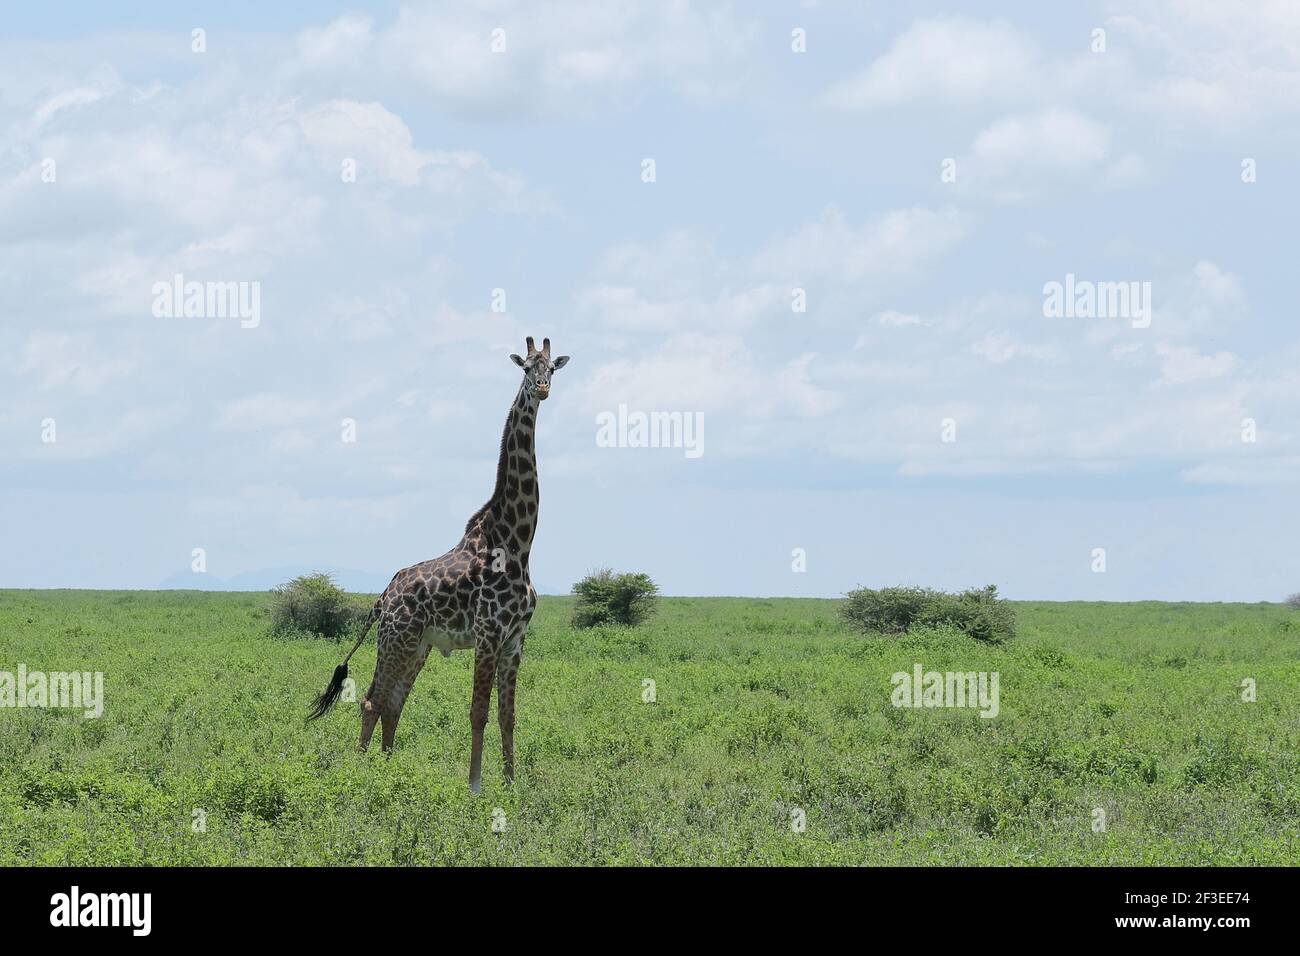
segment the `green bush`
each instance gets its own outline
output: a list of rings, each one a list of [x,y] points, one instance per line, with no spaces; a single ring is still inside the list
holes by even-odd
[[[996,586],[990,585],[981,589],[972,589],[956,594],[918,587],[891,587],[877,590],[862,588],[850,592],[841,608],[841,615],[849,624],[862,631],[889,634],[905,633],[917,626],[949,625],[976,639],[999,644],[1015,635],[1015,611],[1007,601],[998,597]]]
[[[850,624],[861,630],[892,634],[904,633],[913,625],[930,602],[935,592],[919,587],[891,587],[878,590],[862,588],[849,592],[845,602],[841,607],[841,615]]]
[[[299,576],[272,590],[271,614],[272,632],[276,634],[307,633],[332,638],[338,637],[348,630],[358,617],[358,613],[344,590],[336,585],[330,575],[321,571]]]
[[[654,610],[659,590],[649,576],[643,573],[614,574],[610,569],[601,569],[585,577],[573,586],[572,592],[578,597],[571,622],[574,627],[585,628],[608,623],[636,626],[645,620]]]

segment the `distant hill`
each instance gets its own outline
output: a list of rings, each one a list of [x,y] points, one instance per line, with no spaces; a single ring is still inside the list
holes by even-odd
[[[164,590],[181,589],[212,591],[262,591],[269,590],[299,575],[319,571],[330,573],[338,585],[351,592],[364,593],[376,593],[382,591],[391,579],[391,575],[329,566],[312,567],[304,566],[287,566],[250,570],[225,578],[208,573],[178,572],[161,581],[157,587]]]
[[[262,591],[269,590],[299,575],[319,571],[330,573],[338,585],[348,591],[356,593],[379,593],[386,587],[392,578],[392,573],[381,573],[334,567],[286,566],[251,570],[225,578],[208,573],[199,574],[188,571],[181,571],[169,576],[156,586],[161,590],[246,591]],[[564,595],[569,593],[569,588],[533,581],[539,594]]]

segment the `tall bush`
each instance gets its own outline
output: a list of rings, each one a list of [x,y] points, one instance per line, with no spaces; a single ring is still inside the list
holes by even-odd
[[[588,575],[574,585],[571,591],[578,597],[572,617],[572,626],[583,628],[608,623],[636,626],[642,622],[654,611],[659,589],[647,574],[641,573],[627,573],[615,574],[611,569],[602,569]]]
[[[315,634],[330,638],[337,637],[346,632],[359,615],[344,590],[336,585],[330,575],[322,572],[314,572],[296,577],[272,590],[271,613],[271,631],[277,634],[302,633]]]
[[[984,588],[967,590],[956,594],[920,587],[893,587],[876,590],[863,588],[849,592],[841,609],[842,618],[860,631],[893,634],[904,633],[917,626],[951,626],[981,641],[1000,643],[1013,637],[1015,632],[1015,614],[1011,603],[998,597],[996,586],[990,585]]]

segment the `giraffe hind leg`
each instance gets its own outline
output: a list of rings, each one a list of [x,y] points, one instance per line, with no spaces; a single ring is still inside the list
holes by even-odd
[[[403,700],[405,695],[402,691],[403,676],[409,656],[408,644],[390,620],[381,620],[377,641],[377,654],[374,677],[361,705],[361,726],[359,750],[367,750],[377,724],[382,723],[381,747],[385,753],[391,750],[396,727],[396,718],[390,719],[390,714],[401,709],[400,696]]]
[[[386,668],[395,676],[385,684],[386,691],[375,704],[381,726],[381,748],[384,753],[390,753],[393,748],[395,736],[403,709],[415,681],[426,662],[431,645],[420,630],[410,632],[404,640],[390,644],[391,652],[385,660]]]
[[[382,727],[381,748],[385,754],[391,753],[400,716],[400,710],[390,713],[384,713],[379,716]]]
[[[370,741],[379,718],[379,712],[371,706],[368,696],[362,703],[361,720],[361,729],[358,747],[359,752],[363,753],[367,751]]]

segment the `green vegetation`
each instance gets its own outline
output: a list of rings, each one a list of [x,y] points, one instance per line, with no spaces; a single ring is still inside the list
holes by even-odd
[[[577,596],[571,622],[574,627],[587,628],[603,624],[616,624],[633,627],[643,623],[654,611],[659,590],[649,576],[643,573],[629,573],[615,574],[609,569],[602,569],[585,577],[573,586],[572,593]]]
[[[358,610],[345,591],[336,585],[330,575],[319,571],[296,577],[271,591],[270,614],[271,632],[276,635],[295,634],[335,638],[345,633],[359,618]]]
[[[1283,605],[1017,603],[1018,639],[996,646],[941,626],[888,637],[864,636],[841,621],[836,601],[662,598],[659,613],[639,628],[570,628],[573,598],[542,598],[530,633],[519,683],[518,783],[504,788],[495,720],[489,722],[482,796],[467,793],[471,654],[432,655],[410,698],[393,755],[356,754],[357,710],[344,705],[310,726],[302,718],[321,681],[337,664],[339,645],[314,639],[268,637],[269,595],[159,592],[0,592],[0,670],[103,671],[105,700],[101,719],[56,709],[0,709],[0,865],[189,864],[1278,864],[1300,864],[1300,628]],[[903,709],[890,706],[891,674],[925,669],[1000,672],[1000,713],[989,721],[970,709]],[[375,662],[372,638],[353,659],[353,673],[364,688]],[[493,809],[500,807],[508,827],[493,833]],[[806,814],[806,831],[792,832],[794,810]],[[1105,832],[1093,832],[1096,809],[1105,812]],[[1248,677],[1257,699],[1242,700]]]
[[[1015,635],[1015,613],[1011,603],[998,597],[995,584],[954,594],[921,587],[891,587],[878,590],[863,588],[851,591],[840,609],[845,621],[862,631],[888,635],[906,633],[917,627],[937,628],[951,627],[979,640],[1000,643]]]

